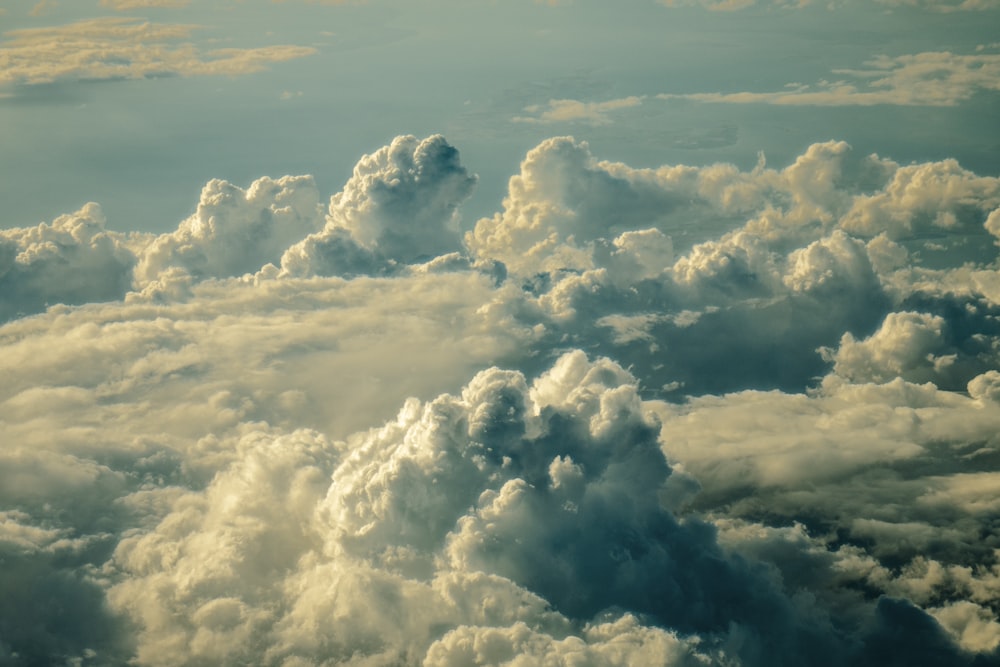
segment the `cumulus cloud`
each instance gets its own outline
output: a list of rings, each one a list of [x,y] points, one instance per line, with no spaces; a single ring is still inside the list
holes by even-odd
[[[527,154],[519,174],[511,178],[503,212],[479,221],[465,237],[466,246],[477,256],[501,260],[510,270],[525,274],[562,269],[585,269],[593,267],[593,243],[599,239],[614,239],[615,233],[653,227],[689,195],[690,183],[684,183],[676,192],[658,182],[658,174],[600,162],[592,156],[586,143],[563,137],[546,140]],[[615,249],[622,250],[632,243],[624,238]]]
[[[456,664],[879,665],[891,654],[911,663],[991,664],[999,651],[1000,543],[995,539],[1000,453],[1000,307],[996,236],[998,183],[947,161],[901,165],[833,141],[813,144],[787,166],[672,165],[646,170],[600,160],[573,138],[548,139],[527,154],[500,210],[460,235],[458,213],[475,182],[445,139],[406,136],[363,158],[324,214],[311,177],[263,178],[245,188],[214,180],[203,190],[196,212],[169,234],[133,236],[108,232],[96,204],[42,226],[3,231],[0,415],[0,555],[8,565],[0,581],[17,605],[0,605],[0,661],[164,664]]]
[[[389,145],[361,159],[343,190],[331,198],[326,224],[323,229],[288,249],[280,262],[285,273],[298,276],[386,272],[395,263],[410,263],[428,259],[459,249],[457,208],[471,193],[477,179],[461,165],[458,151],[439,134],[422,140],[409,136],[399,136]]]
[[[213,180],[203,188],[195,213],[181,224],[175,232],[159,236],[142,251],[135,273],[135,281],[138,287],[146,286],[171,268],[181,269],[196,279],[235,276],[256,272],[266,263],[277,264],[287,247],[322,227],[322,212],[319,202],[319,193],[312,178],[287,176],[276,180],[264,177],[255,181],[246,190],[222,180]]]
[[[76,212],[58,217],[50,224],[44,223],[32,228],[15,228],[0,231],[0,321],[39,312],[55,303],[74,304],[121,299],[128,289],[135,257],[122,236],[105,230],[104,214],[97,204],[89,203]]]
[[[725,651],[745,661],[836,663],[851,651],[805,601],[787,599],[767,569],[721,550],[710,527],[694,519],[681,523],[659,504],[659,490],[671,473],[658,445],[658,428],[638,399],[632,377],[608,360],[590,362],[579,352],[564,356],[530,387],[521,373],[490,369],[479,374],[458,394],[407,403],[396,419],[347,443],[333,444],[314,433],[300,432],[276,438],[268,433],[248,433],[235,446],[235,457],[203,490],[178,495],[156,528],[122,538],[114,553],[110,604],[139,626],[137,657],[144,664],[229,660],[317,663],[336,661],[458,663],[471,658],[490,665],[584,653],[600,664],[619,664],[652,655],[675,664],[702,664]],[[632,610],[682,633],[644,624],[621,610]]]
[[[51,27],[18,29],[4,32],[0,44],[0,85],[13,84],[29,85],[62,81],[130,79],[163,76],[242,75],[265,69],[267,65],[315,54],[314,48],[290,45],[278,45],[250,48],[226,48],[203,50],[190,40],[198,25],[152,23],[126,17],[104,17]]]

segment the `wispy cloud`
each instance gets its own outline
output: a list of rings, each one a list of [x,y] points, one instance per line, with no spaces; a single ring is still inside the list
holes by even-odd
[[[1000,91],[1000,54],[961,55],[949,52],[926,52],[899,56],[879,56],[869,61],[860,69],[835,69],[832,74],[844,77],[833,81],[822,80],[813,85],[789,84],[785,90],[765,92],[742,91],[733,93],[660,94],[659,99],[687,99],[715,103],[817,106],[860,106],[883,105],[918,106],[954,106],[973,97],[979,91]]]
[[[121,11],[125,11],[134,9],[157,8],[179,8],[184,7],[190,4],[190,0],[101,0],[101,6]]]
[[[855,3],[850,0],[833,0],[826,2],[815,2],[811,0],[659,0],[661,4],[671,8],[686,7],[702,7],[710,11],[723,12],[732,12],[757,7],[773,7],[793,9],[799,9],[814,5],[828,9],[851,4],[866,4],[861,2]],[[906,7],[938,12],[973,11],[983,11],[1000,9],[1000,0],[876,0],[876,3],[891,7]]]
[[[107,17],[81,21],[67,25],[7,31],[0,45],[0,84],[36,84],[67,80],[85,80],[133,79],[156,76],[240,75],[262,70],[269,64],[307,56],[316,52],[315,48],[292,45],[274,45],[262,47],[203,50],[189,40],[199,25],[149,23],[130,18]]]
[[[512,119],[516,122],[529,123],[547,123],[576,122],[594,125],[605,125],[611,122],[609,115],[612,112],[641,105],[645,96],[630,96],[628,97],[600,102],[587,102],[570,99],[552,99],[545,105],[532,105],[525,107],[524,111],[532,115],[524,116],[517,116]]]

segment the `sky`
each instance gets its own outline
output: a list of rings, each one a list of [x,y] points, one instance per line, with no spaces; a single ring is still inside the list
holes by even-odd
[[[567,666],[1000,665],[1000,48],[998,0],[461,0],[5,0],[0,18],[0,665]]]

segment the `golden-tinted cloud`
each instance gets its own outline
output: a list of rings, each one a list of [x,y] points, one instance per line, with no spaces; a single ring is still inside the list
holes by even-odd
[[[0,84],[35,84],[77,80],[135,79],[161,76],[242,75],[262,70],[269,64],[307,56],[316,52],[315,48],[292,45],[274,45],[250,48],[229,48],[204,50],[190,40],[198,25],[153,23],[130,18],[104,17],[57,26],[14,30],[4,33],[0,48]]]
[[[963,55],[944,51],[891,56],[878,56],[866,62],[861,69],[835,69],[832,73],[842,78],[833,81],[822,80],[813,85],[794,83],[779,91],[757,92],[743,91],[731,93],[664,94],[661,99],[681,98],[706,102],[742,104],[746,103],[809,106],[861,106],[884,105],[913,106],[955,106],[982,91],[1000,91],[1000,54],[978,52],[974,55]]]
[[[586,102],[570,99],[552,99],[545,105],[531,105],[523,108],[529,115],[513,117],[514,122],[537,123],[577,122],[593,125],[605,125],[610,123],[609,113],[622,109],[631,108],[641,105],[644,98],[640,96],[630,96],[625,98],[615,99],[602,102]]]

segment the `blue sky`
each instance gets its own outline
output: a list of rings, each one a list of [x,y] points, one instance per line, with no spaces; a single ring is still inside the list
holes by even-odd
[[[919,8],[859,2],[793,8],[763,1],[737,11],[707,11],[699,6],[669,7],[654,2],[545,4],[525,1],[510,3],[464,2],[419,3],[193,2],[113,10],[113,4],[12,2],[0,19],[2,54],[14,58],[2,82],[3,182],[7,226],[35,224],[94,199],[106,209],[112,229],[166,231],[193,210],[196,188],[216,176],[242,184],[262,175],[313,173],[329,191],[342,184],[359,155],[401,133],[445,133],[483,179],[466,215],[468,224],[496,208],[508,177],[525,151],[547,136],[569,134],[590,141],[604,157],[647,167],[667,163],[707,164],[721,160],[752,166],[759,150],[781,163],[814,141],[833,138],[904,161],[952,157],[982,173],[996,173],[995,76],[997,53],[992,11],[933,11],[935,2]],[[906,98],[895,86],[912,87],[924,74],[891,62],[886,71],[903,74],[874,100],[844,93],[817,100],[786,98],[788,104],[713,102],[683,96],[777,93],[839,80],[866,92],[875,57],[900,58],[930,53],[946,54],[920,90]],[[106,24],[86,38],[100,43],[134,64],[100,70],[99,59],[84,65],[57,44],[75,30],[74,23],[99,19],[133,27],[146,23],[166,31],[160,36],[117,33]],[[285,50],[229,63],[220,75],[204,65],[214,48],[262,49],[279,46]],[[580,103],[548,116],[553,99]],[[197,53],[193,61],[182,60],[181,48]],[[34,75],[24,59],[39,58]],[[979,80],[967,74],[985,65]]]
[[[0,665],[571,666],[745,667],[935,665],[979,667],[1000,662],[1000,56],[998,0],[551,0],[367,0],[8,0],[0,14]]]

